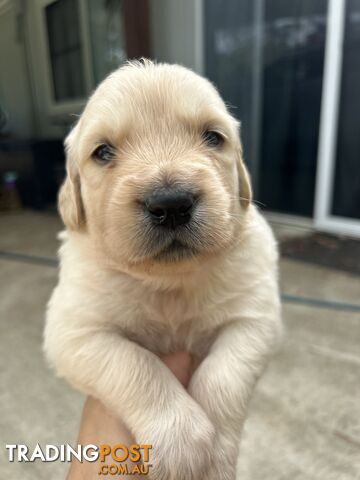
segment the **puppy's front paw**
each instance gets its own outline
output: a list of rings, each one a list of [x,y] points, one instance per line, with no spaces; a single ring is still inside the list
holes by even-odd
[[[204,476],[203,478],[207,480],[236,480],[236,467],[225,465],[221,465],[214,465],[210,468],[209,473]]]
[[[197,480],[201,478],[206,478],[206,474],[210,467],[213,453],[215,434],[215,429],[201,408],[194,405],[187,408],[177,410],[176,413],[172,413],[168,416],[158,418],[156,425],[152,425],[147,435],[149,442],[153,445],[151,460],[152,466],[150,476],[151,480]]]
[[[212,464],[210,469],[204,480],[236,480],[236,471],[239,448],[239,443],[240,439],[239,435],[230,432],[228,427],[226,433],[217,430],[217,434],[214,447],[214,454],[212,460]]]

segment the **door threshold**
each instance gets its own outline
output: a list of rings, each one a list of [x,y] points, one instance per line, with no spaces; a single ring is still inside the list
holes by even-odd
[[[280,241],[282,241],[289,238],[303,236],[315,232],[313,219],[311,218],[276,212],[269,211],[263,214],[271,226],[275,234],[276,238]]]

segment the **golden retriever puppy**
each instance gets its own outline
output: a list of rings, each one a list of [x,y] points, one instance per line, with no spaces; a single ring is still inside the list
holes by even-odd
[[[212,83],[182,67],[145,61],[129,63],[110,75],[91,96],[79,121],[66,140],[67,158],[67,176],[59,197],[60,213],[67,228],[60,251],[61,266],[59,282],[49,303],[45,333],[45,352],[56,371],[82,392],[98,398],[127,424],[137,442],[153,444],[151,478],[158,480],[235,480],[240,435],[250,395],[277,340],[281,325],[277,275],[277,249],[271,230],[251,201],[251,188],[242,155],[237,122],[229,113]],[[160,360],[158,355],[185,349],[201,360],[187,391]]]

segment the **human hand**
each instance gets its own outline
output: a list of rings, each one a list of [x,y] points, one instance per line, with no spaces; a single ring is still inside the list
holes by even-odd
[[[127,427],[109,412],[102,404],[99,400],[90,397],[85,401],[78,439],[78,444],[84,445],[91,444],[97,445],[104,444],[114,445],[120,443],[126,445],[130,445],[135,443],[133,438]],[[197,361],[187,352],[178,352],[160,356],[161,359],[172,372],[184,387],[187,388],[193,373],[197,365]],[[100,462],[85,462],[81,463],[74,459],[71,465],[67,480],[85,480],[100,479],[98,474],[100,465]],[[117,476],[117,478],[126,478],[126,476]]]

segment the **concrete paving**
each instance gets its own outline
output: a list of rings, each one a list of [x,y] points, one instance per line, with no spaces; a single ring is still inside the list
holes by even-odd
[[[360,480],[360,311],[346,311],[346,304],[360,304],[360,277],[286,259],[281,261],[281,285],[283,294],[300,299],[294,303],[284,303],[284,320],[286,328],[283,345],[260,381],[252,401],[242,440],[238,471],[240,480]],[[55,258],[57,246],[56,233],[62,226],[54,215],[26,212],[14,215],[3,215],[0,220],[0,403],[2,414],[0,418],[0,477],[9,480],[49,480],[65,478],[68,465],[57,462],[47,464],[37,463],[8,463],[4,444],[23,443],[33,447],[37,444],[75,444],[83,397],[55,377],[44,362],[41,350],[41,340],[46,302],[56,281],[57,271],[51,263],[31,263],[31,256]],[[321,309],[307,302],[308,298],[320,300]],[[335,311],[329,302],[335,301],[345,305]],[[8,256],[4,251],[26,256]]]

